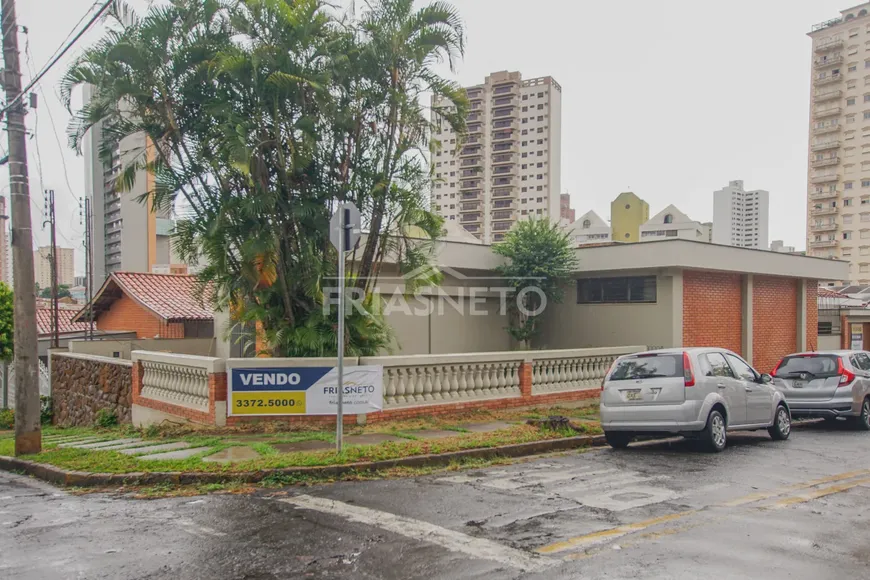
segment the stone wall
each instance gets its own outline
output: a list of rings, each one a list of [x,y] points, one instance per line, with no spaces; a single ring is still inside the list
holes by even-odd
[[[56,425],[65,427],[94,425],[99,410],[104,409],[115,414],[121,423],[131,423],[132,387],[132,362],[112,358],[66,353],[51,353],[50,364],[54,421]]]

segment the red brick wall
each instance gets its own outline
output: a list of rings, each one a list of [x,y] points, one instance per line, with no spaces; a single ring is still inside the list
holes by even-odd
[[[99,315],[96,320],[96,327],[100,330],[123,331],[137,332],[137,338],[184,338],[184,325],[180,323],[164,323],[153,314],[124,294],[120,299],[115,301],[109,310]]]
[[[683,346],[689,347],[704,346],[711,346],[726,348],[740,354],[742,350],[742,282],[740,274],[731,274],[683,270]]]
[[[798,293],[800,289],[800,281],[795,279],[763,276],[755,276],[753,280],[753,366],[760,372],[769,374],[782,357],[797,350],[797,315]]]
[[[806,280],[806,342],[808,351],[812,351],[817,350],[818,346],[818,280]]]

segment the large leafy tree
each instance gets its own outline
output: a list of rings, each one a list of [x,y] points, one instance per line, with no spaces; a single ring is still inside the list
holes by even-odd
[[[510,323],[507,331],[520,345],[521,349],[529,349],[532,340],[540,330],[540,318],[548,303],[560,303],[564,296],[564,286],[578,262],[569,237],[558,225],[546,220],[522,220],[506,234],[504,241],[494,246],[494,252],[508,259],[498,270],[515,292],[515,299],[509,302]]]
[[[110,32],[69,68],[61,86],[68,105],[75,86],[92,85],[93,96],[76,114],[70,129],[71,144],[78,149],[86,132],[99,122],[103,138],[102,154],[108,159],[119,145],[125,165],[115,184],[118,190],[128,189],[142,168],[155,174],[154,187],[141,201],[160,207],[184,208],[174,236],[182,257],[205,265],[200,279],[219,305],[231,308],[238,321],[259,323],[274,355],[321,356],[335,352],[335,314],[324,293],[336,271],[337,257],[328,240],[328,222],[336,202],[353,201],[362,210],[369,234],[354,255],[351,275],[373,313],[378,310],[373,292],[382,262],[395,262],[400,272],[416,270],[431,257],[431,241],[440,234],[441,219],[427,211],[426,186],[428,175],[422,152],[429,147],[429,121],[420,96],[427,91],[451,104],[434,112],[437,120],[444,118],[461,134],[467,109],[461,89],[431,72],[433,63],[446,59],[451,64],[463,53],[464,31],[455,9],[439,1],[415,11],[412,0],[372,0],[360,14],[340,12],[321,0],[172,0],[168,4],[152,5],[141,18],[117,1],[109,11]],[[352,312],[348,324],[348,354],[374,354],[389,344],[390,332],[382,317]],[[147,137],[146,146],[130,146],[142,133]]]
[[[0,282],[0,362],[10,362],[13,357],[13,340],[14,336],[13,315],[13,293],[11,288],[4,282]]]

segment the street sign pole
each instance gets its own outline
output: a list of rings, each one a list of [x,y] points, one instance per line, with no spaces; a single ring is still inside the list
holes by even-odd
[[[343,439],[343,377],[345,334],[345,252],[348,232],[347,223],[350,212],[342,207],[338,207],[340,235],[338,237],[338,272],[339,284],[338,307],[338,326],[337,349],[338,367],[337,371],[338,377],[338,395],[336,429],[336,451],[339,455],[342,451]]]
[[[361,233],[361,217],[358,209],[353,203],[348,202],[339,204],[330,221],[330,241],[338,251],[338,271],[339,287],[338,302],[337,363],[338,387],[336,437],[336,452],[340,454],[342,450],[343,428],[343,389],[345,334],[345,266],[346,252],[357,246]]]

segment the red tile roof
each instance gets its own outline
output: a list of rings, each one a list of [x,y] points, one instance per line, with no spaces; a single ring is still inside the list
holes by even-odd
[[[113,272],[106,280],[93,299],[95,316],[108,309],[115,300],[123,293],[166,322],[201,321],[212,320],[214,310],[208,303],[204,304],[197,299],[198,280],[196,276],[182,275],[124,272]],[[82,320],[86,319],[87,305],[77,315]]]
[[[62,309],[58,309],[58,318],[59,334],[66,334],[86,331],[90,327],[87,322],[72,322],[78,310]],[[37,308],[36,313],[38,336],[51,336],[53,327],[52,313],[50,308]]]

